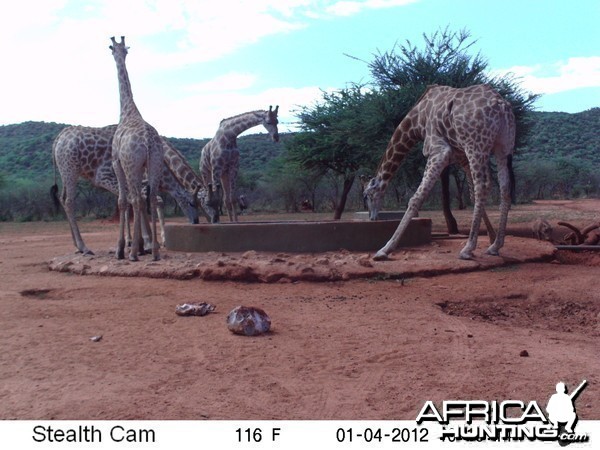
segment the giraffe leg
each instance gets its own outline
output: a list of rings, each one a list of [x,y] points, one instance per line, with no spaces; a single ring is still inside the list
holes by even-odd
[[[126,243],[126,247],[130,249],[133,244],[133,239],[131,231],[132,225],[133,205],[129,202],[127,206],[127,211],[125,215],[125,223]],[[145,254],[145,237],[144,220],[140,220],[140,225],[142,229],[140,235],[141,236],[137,243],[138,253],[142,255]]]
[[[238,208],[237,183],[237,179],[239,167],[239,152],[237,150],[233,152],[230,163],[229,173],[230,197],[229,201],[231,212],[233,222],[238,222],[237,212]]]
[[[143,211],[142,212],[143,202],[138,186],[131,186],[130,189],[131,197],[131,201],[133,209],[133,235],[132,244],[130,248],[129,257],[129,261],[139,261],[139,244],[141,236],[141,223]]]
[[[486,212],[485,208],[484,207],[482,214],[482,218],[486,226],[487,231],[489,240],[490,243],[494,242],[497,236],[493,226]]]
[[[474,185],[473,178],[471,172],[468,161],[465,154],[459,153],[458,158],[459,162],[466,174],[470,197],[471,201],[475,204]],[[482,218],[486,226],[488,236],[490,244],[496,239],[496,233],[492,224],[484,208],[483,209],[482,214]]]
[[[153,260],[156,261],[160,260],[159,249],[160,245],[158,241],[157,224],[158,198],[160,197],[157,195],[158,189],[158,182],[149,184],[150,190],[148,195],[150,195],[150,205],[151,203],[150,211],[151,215],[152,249]],[[165,226],[161,224],[161,226]]]
[[[209,201],[214,211],[214,213],[211,219],[211,223],[220,223],[220,215],[222,215],[221,209],[223,193],[223,190],[220,182],[214,185],[214,191],[212,191],[212,194],[209,194]],[[209,183],[208,187],[209,191],[213,188],[211,186]]]
[[[140,252],[140,246],[143,250],[143,242],[141,238],[141,223],[145,203],[142,196],[143,187],[142,186],[142,173],[133,170],[134,165],[130,160],[126,172],[120,164],[122,175],[117,174],[119,181],[120,191],[122,184],[119,177],[125,178],[126,182],[125,184],[129,201],[132,207],[133,213],[133,235],[129,252],[129,261],[139,261],[138,256]]]
[[[468,241],[459,254],[459,259],[472,259],[474,251],[477,245],[478,234],[482,216],[485,211],[484,207],[490,187],[490,179],[488,163],[490,155],[484,154],[482,155],[476,155],[469,159],[470,166],[476,169],[472,171],[474,186],[474,202],[473,217],[470,231]]]
[[[164,247],[165,244],[165,226],[164,205],[164,201],[161,196],[156,196],[157,206],[156,211],[160,227],[161,242]],[[198,223],[197,221],[194,223]]]
[[[373,259],[376,260],[386,260],[388,256],[397,246],[406,229],[413,218],[418,216],[418,212],[445,167],[449,164],[451,152],[450,147],[441,140],[436,146],[424,153],[429,154],[423,178],[417,190],[409,201],[407,209],[398,227],[388,242],[376,254]]]
[[[235,207],[232,196],[233,194],[232,187],[232,178],[229,173],[224,172],[221,178],[223,186],[223,196],[224,201],[228,214],[230,222],[234,222],[238,220],[235,213]]]
[[[130,248],[132,244],[132,237],[131,228],[132,224],[133,212],[132,205],[128,202],[127,209],[125,216],[125,229],[126,237],[125,235],[126,241],[126,248]]]
[[[138,244],[139,252],[140,255],[144,255],[151,252],[152,245],[151,240],[151,236],[150,225],[148,215],[146,208],[142,207],[140,221],[140,240]],[[146,205],[147,200],[143,197],[143,204]]]
[[[119,220],[119,235],[117,244],[116,255],[116,259],[124,259],[125,237],[125,225],[128,206],[127,197],[126,180],[124,172],[119,162],[114,160],[113,167],[118,180],[118,205],[120,222]]]
[[[145,208],[142,208],[141,233],[142,238],[140,244],[140,254],[150,253],[152,250],[152,245],[151,228],[147,212]],[[157,194],[157,212],[161,228],[161,234],[162,242],[164,242],[164,200]],[[142,195],[144,204],[152,203],[147,200],[148,196],[149,186],[147,183],[142,191]]]
[[[147,163],[148,185],[148,194],[150,201],[151,230],[152,246],[152,251],[153,261],[157,261],[160,260],[160,245],[158,240],[157,225],[157,213],[158,209],[159,189],[162,181],[162,177],[164,160],[164,155],[162,151],[162,145],[159,140],[153,151],[150,151]],[[161,226],[163,230],[165,225],[161,223]]]
[[[222,208],[224,197],[224,188],[221,176],[222,171],[220,167],[215,167],[212,172],[212,186],[214,186],[215,192],[215,208],[217,213],[216,222],[214,220],[213,223],[219,222],[219,216],[223,215]]]
[[[500,219],[498,229],[498,233],[492,245],[488,249],[485,253],[492,255],[498,255],[499,250],[504,244],[508,213],[511,204],[510,181],[510,173],[509,173],[507,157],[496,155],[498,171],[498,177],[500,188],[501,199],[500,204]]]
[[[76,220],[75,211],[75,197],[76,179],[75,182],[63,182],[63,189],[59,200],[60,200],[66,215],[70,228],[74,244],[78,250],[78,251],[85,255],[93,255],[94,253],[87,248],[80,233]]]

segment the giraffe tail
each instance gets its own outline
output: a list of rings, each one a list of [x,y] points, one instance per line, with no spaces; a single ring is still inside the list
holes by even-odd
[[[512,205],[517,203],[516,192],[516,183],[514,170],[513,165],[513,156],[511,153],[507,158],[507,163],[509,172],[510,184],[510,193],[511,201]]]
[[[147,214],[150,215],[151,215],[151,195],[156,195],[154,194],[153,194],[149,183],[148,183],[145,188],[146,204]]]
[[[55,209],[55,213],[58,213],[58,211],[60,207],[60,202],[58,196],[58,188],[57,184],[55,184],[51,187],[50,192],[51,196]]]
[[[61,204],[58,195],[57,172],[55,152],[56,139],[53,144],[52,159],[53,163],[54,177],[54,183],[50,190],[50,194],[53,202],[54,208],[54,214],[58,214]]]
[[[146,190],[146,211],[148,216],[151,217],[152,212],[151,209],[151,196],[157,194],[153,192],[150,173],[151,164],[150,145],[148,145],[146,151],[146,164],[147,184],[145,188]],[[160,145],[162,149],[162,141],[159,145]],[[164,156],[164,149],[163,154]]]

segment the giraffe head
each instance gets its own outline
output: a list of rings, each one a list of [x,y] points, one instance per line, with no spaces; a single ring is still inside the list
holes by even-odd
[[[212,184],[209,184],[207,189],[198,189],[195,196],[208,216],[210,223],[220,223],[219,211],[222,200],[222,191],[219,183],[217,189],[213,190]]]
[[[186,200],[185,204],[179,206],[185,206],[185,208],[182,208],[184,212],[190,223],[195,224],[199,224],[199,215],[197,203],[194,196],[190,198],[189,193],[186,193]]]
[[[385,185],[379,176],[376,176],[369,181],[363,191],[363,199],[367,206],[369,211],[369,220],[377,220],[379,211],[380,210],[385,190]],[[362,186],[365,186],[364,181]]]
[[[128,52],[128,48],[125,44],[125,37],[121,35],[121,42],[119,43],[115,40],[115,36],[111,37],[112,45],[109,47],[116,61],[120,60],[124,61],[126,56]]]
[[[278,117],[277,119],[279,105],[273,110],[271,105],[269,109],[265,115],[262,123],[265,128],[268,132],[274,142],[279,142],[278,126]]]

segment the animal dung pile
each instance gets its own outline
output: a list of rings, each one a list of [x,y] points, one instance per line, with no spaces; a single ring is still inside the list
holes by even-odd
[[[264,310],[255,307],[237,306],[228,315],[226,320],[228,328],[232,333],[250,336],[256,336],[270,331],[271,319]]]
[[[217,306],[207,303],[204,302],[200,303],[188,303],[177,305],[176,310],[176,314],[182,316],[203,316],[215,310]]]

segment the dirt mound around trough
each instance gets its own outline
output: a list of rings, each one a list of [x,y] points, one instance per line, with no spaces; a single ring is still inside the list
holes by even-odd
[[[468,261],[459,260],[457,256],[464,243],[463,239],[439,239],[426,246],[400,249],[392,255],[390,261],[374,262],[370,254],[344,251],[313,254],[270,253],[250,251],[243,253],[186,253],[163,251],[161,261],[152,261],[149,255],[143,256],[139,263],[126,260],[116,260],[112,251],[100,252],[96,255],[69,255],[53,258],[49,263],[49,270],[87,275],[186,279],[199,278],[205,280],[218,280],[271,283],[277,282],[314,281],[341,281],[362,278],[401,279],[422,276],[432,276],[450,273],[461,273],[526,262],[548,261],[554,258],[555,250],[549,243],[515,237],[508,237],[500,256],[484,255],[484,243],[480,244],[475,259]]]

